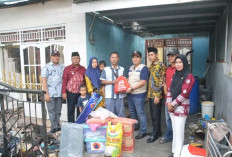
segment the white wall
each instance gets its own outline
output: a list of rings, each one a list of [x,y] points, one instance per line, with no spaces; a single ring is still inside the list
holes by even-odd
[[[71,64],[71,53],[74,51],[79,51],[81,58],[81,64],[85,66],[87,65],[86,56],[86,26],[85,13],[73,13],[71,8],[73,0],[55,0],[53,1],[49,1],[44,4],[40,3],[38,4],[34,4],[20,7],[16,7],[4,9],[0,9],[0,33],[5,32],[36,27],[42,27],[47,26],[58,25],[62,24],[66,26],[66,31],[65,50],[64,54],[65,58],[65,65]],[[67,117],[67,105],[63,105],[61,119],[66,121]]]
[[[232,127],[232,113],[231,115],[232,107],[232,95],[231,97],[232,89],[232,73],[229,73],[232,67],[231,54],[232,56],[232,4],[229,9],[228,24],[228,32],[226,32],[226,19],[227,14],[226,9],[224,12],[220,17],[218,21],[217,22],[217,27],[216,32],[212,32],[210,40],[211,40],[211,46],[215,46],[217,47],[212,47],[210,60],[214,61],[216,56],[216,62],[211,62],[209,70],[206,77],[207,81],[207,87],[212,89],[213,91],[213,100],[215,103],[215,115],[217,119],[223,118],[229,125],[231,129]],[[216,54],[215,56],[214,48],[216,50]],[[221,63],[223,59],[225,62]],[[227,46],[226,42],[227,40],[228,44]],[[227,37],[226,39],[226,35],[227,33]]]
[[[33,27],[50,26],[54,25],[65,24],[66,28],[66,41],[65,45],[66,49],[65,51],[66,57],[65,64],[70,64],[71,62],[70,58],[67,56],[71,56],[71,51],[78,51],[81,56],[81,64],[86,66],[86,30],[85,17],[85,13],[78,13],[80,14],[72,13],[71,9],[73,0],[52,0],[54,1],[49,1],[44,4],[40,3],[20,7],[16,7],[4,9],[0,9],[0,32],[29,28]]]

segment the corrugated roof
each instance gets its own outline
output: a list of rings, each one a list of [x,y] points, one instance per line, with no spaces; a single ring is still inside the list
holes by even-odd
[[[105,11],[100,11],[98,16],[104,16],[113,20],[114,23],[119,25],[126,29],[129,29],[137,34],[143,36],[143,34],[150,34],[148,33],[158,34],[186,32],[205,31],[209,31],[214,28],[216,21],[226,7],[228,0],[209,0],[205,1],[199,1],[184,3],[173,4],[167,5],[160,5],[145,7],[140,7],[124,9],[113,10]]]

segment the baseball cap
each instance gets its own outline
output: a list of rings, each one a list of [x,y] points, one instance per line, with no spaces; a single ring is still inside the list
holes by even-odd
[[[141,57],[143,55],[138,51],[133,51],[131,57],[136,56]]]
[[[60,56],[60,52],[56,50],[53,50],[51,54],[51,56],[55,56],[56,55]]]
[[[179,54],[179,50],[177,49],[170,49],[168,52],[167,56],[172,55],[178,55]]]

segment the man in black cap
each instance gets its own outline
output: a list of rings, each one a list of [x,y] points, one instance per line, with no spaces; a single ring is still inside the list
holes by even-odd
[[[43,89],[46,93],[45,95],[45,99],[47,106],[49,117],[51,124],[51,130],[48,132],[53,133],[60,130],[60,120],[62,105],[62,95],[61,91],[62,87],[62,80],[63,72],[64,68],[65,68],[63,64],[59,64],[60,59],[60,55],[59,51],[54,50],[51,54],[51,62],[46,65],[42,70],[42,81]]]
[[[75,122],[75,111],[78,98],[80,96],[79,91],[79,86],[85,82],[85,74],[86,68],[80,65],[80,56],[78,52],[72,52],[72,56],[71,61],[72,61],[72,65],[66,67],[64,71],[63,77],[62,90],[62,95],[63,99],[67,99],[68,107],[68,122]],[[77,115],[78,117],[80,113],[78,109],[77,111]]]
[[[147,135],[147,122],[146,115],[144,109],[145,101],[147,92],[147,83],[149,79],[149,71],[145,64],[141,64],[142,58],[142,54],[138,51],[133,51],[131,56],[132,58],[133,65],[130,67],[128,75],[129,76],[128,80],[131,87],[127,91],[128,95],[127,96],[128,100],[128,104],[130,112],[130,118],[135,119],[139,119],[140,128],[140,132],[139,133],[135,138],[137,139],[141,139]],[[139,129],[137,125],[135,129]]]
[[[170,66],[167,68],[166,73],[166,82],[164,86],[165,101],[163,102],[165,103],[167,95],[168,89],[170,88],[171,84],[171,80],[173,76],[174,75],[176,70],[175,65],[175,59],[176,57],[179,53],[178,49],[170,49],[168,52],[167,57],[168,55],[168,59]],[[167,128],[165,134],[160,140],[160,144],[164,144],[169,142],[172,141],[173,135],[171,119],[169,114],[167,106],[165,104],[165,115]]]

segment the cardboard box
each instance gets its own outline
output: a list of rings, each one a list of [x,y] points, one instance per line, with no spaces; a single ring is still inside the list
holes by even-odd
[[[127,139],[124,138],[122,142],[122,153],[133,153],[134,151],[134,147],[135,139],[134,138],[130,139],[126,138]]]
[[[124,124],[122,125],[123,131],[123,138],[127,138],[132,139],[134,136],[134,124],[132,125],[128,124]]]

